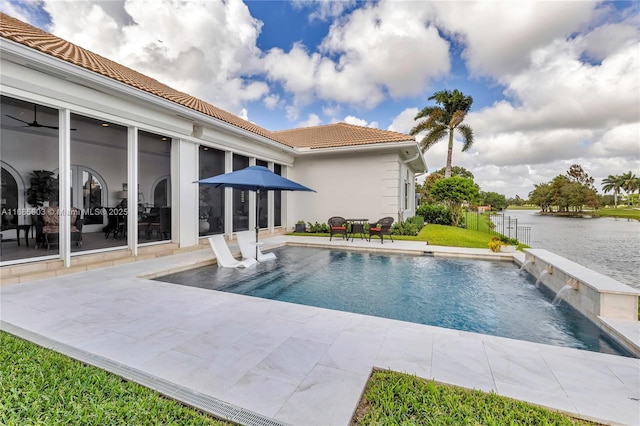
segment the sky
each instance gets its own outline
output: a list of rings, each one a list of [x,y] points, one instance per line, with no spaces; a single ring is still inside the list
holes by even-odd
[[[89,1],[42,0],[34,1],[0,0],[1,11],[213,104],[272,131],[340,122],[408,133],[415,124],[414,117],[423,107],[435,104],[427,99],[436,91],[457,89],[475,100],[464,122],[474,128],[474,145],[464,153],[459,139],[454,144],[453,165],[471,170],[482,190],[526,198],[535,186],[566,172],[572,164],[579,164],[594,179],[599,192],[601,179],[630,171],[640,177],[640,2],[538,1],[331,1],[323,0],[247,1],[111,0]],[[446,163],[447,140],[442,140],[424,154],[430,172],[442,168]]]

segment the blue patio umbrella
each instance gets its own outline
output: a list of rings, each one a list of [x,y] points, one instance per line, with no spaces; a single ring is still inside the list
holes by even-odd
[[[278,190],[293,191],[308,191],[315,192],[314,190],[276,174],[264,166],[251,166],[243,169],[199,180],[193,183],[196,183],[212,185],[217,188],[224,188],[228,187],[236,189],[256,191],[256,213],[255,220],[256,224],[255,228],[256,238],[256,259],[258,251],[258,240],[259,226],[258,222],[259,214],[259,203],[258,203],[260,191]]]

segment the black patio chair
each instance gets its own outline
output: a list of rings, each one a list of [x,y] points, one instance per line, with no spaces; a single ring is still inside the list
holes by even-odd
[[[328,219],[328,223],[330,232],[330,242],[334,234],[339,234],[343,236],[343,239],[348,239],[347,234],[347,222],[345,218],[335,216]]]
[[[369,236],[368,240],[371,241],[371,236],[377,236],[381,239],[381,243],[383,245],[384,235],[388,235],[393,243],[393,239],[390,231],[394,220],[392,217],[386,217],[381,219],[374,223],[369,223]]]

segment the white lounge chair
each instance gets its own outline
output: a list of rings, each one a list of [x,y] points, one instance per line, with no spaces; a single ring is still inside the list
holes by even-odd
[[[235,268],[242,267],[252,267],[257,263],[256,259],[246,259],[241,261],[234,258],[225,240],[223,235],[214,235],[208,238],[209,242],[214,253],[219,267],[231,267]]]
[[[240,248],[243,258],[250,259],[256,259],[260,262],[277,259],[275,253],[270,252],[266,253],[262,253],[258,247],[255,242],[255,233],[249,230],[250,231],[240,231],[236,233],[238,244]]]

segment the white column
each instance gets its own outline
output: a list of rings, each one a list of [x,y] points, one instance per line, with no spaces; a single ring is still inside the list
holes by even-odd
[[[138,212],[138,127],[128,127],[127,142],[128,140],[128,186],[127,215],[127,236],[128,246],[134,256],[138,255],[138,231],[137,233]]]
[[[59,220],[59,251],[65,267],[71,267],[70,253],[71,247],[71,237],[70,233],[71,227],[71,179],[70,140],[70,113],[69,109],[61,109],[59,112],[59,128],[58,132],[59,138],[59,211],[60,216]]]
[[[193,182],[198,181],[198,145],[187,140],[173,140],[171,161],[172,167],[172,210],[172,241],[178,241],[180,247],[190,247],[198,244],[198,207],[199,203],[198,190],[199,184]],[[173,227],[177,223],[177,228]]]

